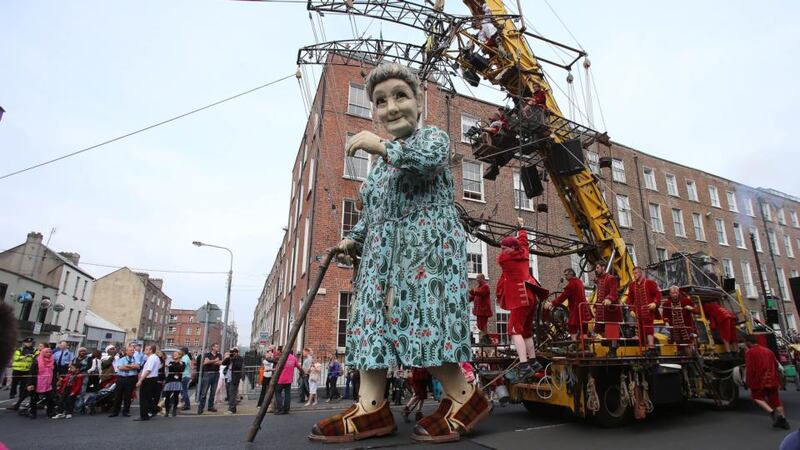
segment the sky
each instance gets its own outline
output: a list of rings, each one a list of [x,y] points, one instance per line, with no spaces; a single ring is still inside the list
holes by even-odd
[[[6,219],[0,229],[0,249],[19,245],[30,230],[42,232],[54,250],[80,252],[82,267],[98,278],[121,266],[147,270],[165,280],[164,289],[176,308],[197,308],[207,300],[224,305],[228,253],[212,248],[191,246],[194,239],[230,248],[234,253],[231,316],[239,328],[240,344],[248,344],[254,308],[288,221],[291,170],[307,117],[297,79],[291,78],[223,104],[59,162],[0,180],[0,196]],[[294,73],[297,50],[316,41],[304,4],[197,0],[112,2],[78,0],[73,2],[0,0],[0,105],[7,111],[0,122],[0,175],[111,139]],[[612,139],[642,151],[756,187],[769,187],[800,196],[800,182],[794,172],[800,161],[793,136],[798,115],[800,32],[795,22],[800,13],[799,2],[691,1],[664,2],[565,0],[523,0],[523,13],[537,33],[588,51],[596,87],[593,107],[595,128],[608,131]],[[390,24],[355,17],[357,34],[420,43],[424,36]],[[322,19],[327,40],[352,38],[353,28],[347,18],[328,14]],[[482,87],[471,93],[459,82],[458,91],[498,102],[503,96]],[[466,13],[462,3],[448,0],[446,12]],[[304,70],[313,89],[319,67]],[[563,86],[566,72],[546,69]],[[533,44],[544,55],[552,49]]]

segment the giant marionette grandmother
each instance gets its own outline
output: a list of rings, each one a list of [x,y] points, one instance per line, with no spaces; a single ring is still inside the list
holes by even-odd
[[[467,297],[466,237],[455,210],[453,177],[449,167],[450,147],[448,135],[434,126],[417,126],[423,107],[419,81],[407,67],[391,64],[377,67],[367,77],[365,88],[378,121],[393,139],[386,140],[366,129],[355,135],[346,149],[348,156],[359,150],[375,155],[375,161],[360,191],[363,208],[360,221],[337,248],[344,253],[361,252],[361,259],[355,283],[357,290],[347,326],[346,365],[360,370],[361,383],[358,401],[345,411],[321,421],[313,429],[309,439],[326,442],[342,442],[390,434],[396,430],[394,418],[384,395],[386,372],[390,366],[423,367],[441,381],[445,394],[436,411],[417,422],[412,437],[417,441],[442,442],[457,440],[491,412],[491,405],[480,390],[467,383],[458,364],[471,359],[469,313]]]

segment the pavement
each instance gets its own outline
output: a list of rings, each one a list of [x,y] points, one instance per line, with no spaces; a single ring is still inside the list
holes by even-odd
[[[320,402],[316,407],[306,408],[294,401],[290,415],[267,415],[254,443],[246,443],[246,436],[255,419],[255,399],[248,398],[239,406],[237,415],[222,415],[222,405],[217,405],[221,413],[197,416],[194,411],[167,418],[160,416],[148,422],[135,422],[126,417],[108,418],[106,413],[93,416],[78,415],[69,420],[51,420],[40,414],[38,420],[31,420],[6,411],[0,411],[0,441],[12,449],[57,449],[61,450],[91,448],[137,449],[146,448],[173,449],[248,449],[265,448],[296,449],[415,448],[500,449],[617,450],[621,449],[674,450],[715,449],[757,450],[776,449],[788,431],[771,428],[770,418],[745,399],[733,411],[716,411],[710,403],[694,402],[679,408],[659,408],[645,420],[614,429],[602,429],[582,420],[577,420],[555,411],[544,409],[531,414],[520,405],[497,406],[491,416],[460,442],[435,446],[416,444],[409,438],[413,425],[404,423],[399,413],[401,407],[393,407],[399,431],[392,436],[340,445],[315,444],[307,440],[308,431],[315,422],[349,406],[348,400],[331,403]],[[790,422],[795,429],[800,423],[800,393],[791,390],[781,392]],[[424,411],[431,412],[436,405],[431,400]],[[749,392],[742,390],[742,398],[749,398]],[[2,400],[0,409],[11,403]],[[132,412],[135,417],[139,411],[133,408]],[[0,394],[5,399],[7,390]]]

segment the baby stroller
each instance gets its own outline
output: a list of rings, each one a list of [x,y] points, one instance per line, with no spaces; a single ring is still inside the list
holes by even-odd
[[[89,415],[94,415],[97,409],[104,413],[109,411],[112,409],[116,385],[114,382],[107,384],[95,393],[87,394],[84,405]]]

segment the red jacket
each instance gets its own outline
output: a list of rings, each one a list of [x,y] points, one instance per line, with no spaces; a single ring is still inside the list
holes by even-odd
[[[83,380],[84,375],[80,373],[73,374],[67,374],[59,381],[58,392],[63,395],[76,396],[80,395],[82,390]]]
[[[595,299],[595,306],[596,320],[599,322],[622,322],[623,319],[622,310],[619,306],[619,295],[618,297],[619,282],[616,277],[608,273],[605,273],[595,279],[596,292]],[[606,306],[602,303],[607,299],[611,301],[611,305]]]
[[[553,305],[561,305],[565,300],[569,300],[568,308],[569,310],[569,324],[575,326],[582,322],[583,323],[589,322],[592,316],[585,297],[585,290],[583,282],[577,277],[573,277],[568,282],[564,288],[563,292],[553,301]],[[579,317],[579,307],[581,312]]]
[[[778,362],[773,352],[765,347],[756,344],[747,350],[745,357],[746,369],[746,384],[751,389],[777,388],[779,387],[777,371],[777,366]]]
[[[536,279],[529,274],[529,249],[526,230],[520,229],[518,233],[518,238],[520,245],[518,249],[510,251],[501,251],[497,258],[497,262],[501,268],[501,273],[496,286],[496,293],[500,307],[507,310],[529,306],[535,306],[536,299],[544,300],[549,295],[549,291],[541,287]]]
[[[687,295],[680,294],[676,303],[670,295],[663,299],[664,320],[670,325],[674,325],[672,317],[672,308],[679,309],[682,315],[682,318],[684,325],[694,332],[696,329],[693,316],[699,314],[699,312],[692,301]],[[693,311],[685,310],[685,306],[691,306],[696,308]]]
[[[473,312],[474,316],[489,317],[493,315],[490,296],[491,295],[488,283],[484,283],[475,288],[469,290],[469,300],[473,302]]]
[[[633,281],[629,284],[627,294],[627,303],[632,306],[638,320],[648,323],[652,323],[655,318],[661,319],[657,308],[661,299],[661,293],[655,281],[644,277],[640,282]],[[648,306],[652,304],[656,305],[656,309],[650,310]]]

